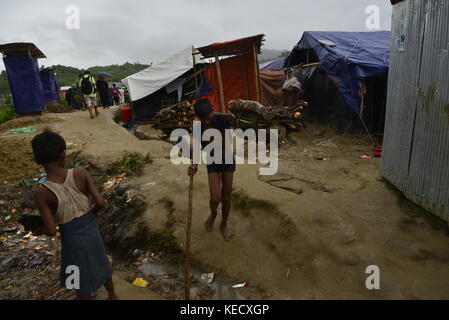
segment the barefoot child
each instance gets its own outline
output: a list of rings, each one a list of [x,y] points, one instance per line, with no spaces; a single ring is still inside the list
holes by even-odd
[[[61,286],[66,287],[66,278],[74,272],[66,273],[66,267],[75,266],[79,268],[79,289],[76,289],[78,299],[93,299],[92,295],[104,284],[110,299],[117,299],[114,290],[112,279],[112,268],[107,256],[102,239],[99,232],[95,215],[105,206],[105,201],[95,186],[93,180],[88,172],[83,168],[65,169],[66,149],[66,144],[63,138],[59,135],[50,131],[45,131],[33,137],[32,144],[35,161],[44,167],[47,174],[47,181],[36,191],[34,198],[41,215],[44,225],[33,230],[36,235],[44,234],[50,236],[56,236],[58,225],[61,236],[61,261],[60,276]],[[91,209],[89,196],[94,200],[95,204]]]
[[[226,165],[223,153],[223,159],[221,164],[213,163],[207,165],[209,187],[210,193],[210,215],[205,224],[206,230],[211,231],[217,215],[217,210],[220,203],[222,204],[222,220],[220,230],[223,236],[226,241],[230,240],[233,235],[232,231],[228,228],[228,222],[231,206],[231,195],[233,179],[233,175],[236,168],[235,162]],[[222,135],[222,145],[225,149],[225,130],[230,128],[229,117],[224,113],[212,113],[212,105],[208,99],[202,99],[195,102],[194,109],[196,116],[200,118],[202,131],[211,128],[219,130]],[[198,169],[198,164],[192,164],[188,169],[188,175],[192,176],[196,174]],[[202,143],[203,149],[207,143]]]

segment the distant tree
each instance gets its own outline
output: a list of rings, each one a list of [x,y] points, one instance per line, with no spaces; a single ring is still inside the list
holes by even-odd
[[[138,63],[131,63],[127,62],[119,66],[117,64],[106,66],[97,66],[91,67],[87,69],[95,75],[99,72],[107,72],[111,74],[112,78],[107,80],[114,81],[120,81],[126,77],[130,75],[140,71],[148,67],[149,65]],[[54,65],[49,68],[54,68],[55,70],[58,86],[69,86],[74,83],[78,82],[78,75],[83,72],[84,69],[61,65]],[[9,83],[8,83],[6,71],[2,71],[0,74],[0,95],[10,95]]]

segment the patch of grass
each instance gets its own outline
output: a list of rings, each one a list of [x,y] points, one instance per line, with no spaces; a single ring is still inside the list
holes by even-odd
[[[126,173],[130,175],[137,174],[141,174],[143,166],[152,162],[148,152],[145,156],[137,152],[124,151],[122,158],[118,162],[116,167],[119,173]]]
[[[16,116],[15,109],[12,107],[0,107],[0,124],[12,119]]]
[[[449,226],[448,222],[447,222],[436,215],[428,211],[406,198],[405,195],[386,179],[382,178],[382,180],[387,187],[397,195],[400,208],[404,210],[408,214],[413,217],[422,218],[434,229],[443,231],[447,235],[449,236]]]
[[[175,227],[166,227],[162,233],[155,233],[151,235],[149,240],[152,251],[153,252],[164,254],[174,254],[180,252],[174,233]]]
[[[165,209],[169,210],[173,210],[172,209],[174,205],[174,202],[169,198],[165,196],[163,198],[159,199],[159,201],[158,202],[163,204],[165,208]]]
[[[175,212],[174,203],[170,198],[169,198],[165,196],[157,201],[162,204],[163,204],[165,209],[168,211],[167,216],[167,220],[165,224],[166,228],[170,228],[174,227],[175,223],[174,210]]]
[[[77,168],[81,167],[86,169],[91,175],[96,185],[101,191],[103,187],[103,183],[107,181],[110,176],[108,170],[96,165],[93,161],[84,156],[80,151],[79,151],[68,154],[66,162],[68,168]]]
[[[273,203],[269,201],[251,198],[242,190],[233,190],[231,197],[233,207],[241,212],[243,216],[250,216],[253,209],[257,209],[262,210],[266,212],[274,212],[278,211],[277,206]]]

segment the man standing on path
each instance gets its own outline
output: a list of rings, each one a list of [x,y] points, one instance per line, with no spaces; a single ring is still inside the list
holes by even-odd
[[[100,114],[99,113],[97,109],[96,95],[95,90],[95,80],[91,74],[90,75],[90,71],[85,71],[83,76],[80,80],[79,83],[79,87],[80,87],[84,97],[85,105],[90,113],[91,119],[93,119]],[[94,113],[93,108],[95,111],[95,115],[94,117]]]

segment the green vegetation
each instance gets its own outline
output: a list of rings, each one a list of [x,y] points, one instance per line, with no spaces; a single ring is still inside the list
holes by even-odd
[[[15,111],[13,107],[0,107],[0,124],[9,120],[15,117]]]
[[[409,216],[424,219],[431,226],[435,229],[443,231],[447,235],[449,236],[449,224],[436,215],[428,211],[406,198],[405,195],[386,179],[382,178],[382,180],[387,187],[397,195],[398,199],[398,204]]]
[[[108,81],[117,82],[130,75],[140,71],[148,67],[149,65],[138,63],[131,63],[127,62],[121,65],[97,66],[91,67],[87,69],[95,75],[99,72],[107,72],[111,74],[112,78],[108,79]],[[57,80],[58,86],[69,86],[74,83],[76,83],[80,73],[84,72],[84,69],[80,69],[73,67],[61,65],[54,65],[49,68],[54,68],[57,75]],[[9,86],[7,78],[6,71],[2,71],[0,74],[0,94],[5,95],[9,95]]]
[[[289,51],[285,50],[284,50],[263,49],[262,48],[262,53],[258,55],[258,59],[259,63],[263,63],[271,61],[277,59],[281,57],[285,57],[289,55],[290,53]]]
[[[269,201],[262,200],[256,199],[250,197],[242,190],[237,191],[233,190],[232,195],[231,193],[232,206],[236,209],[241,212],[243,216],[251,216],[251,210],[257,209],[262,210],[266,212],[274,212],[278,210],[275,204]]]
[[[150,237],[149,242],[149,246],[151,251],[156,252],[160,254],[172,254],[181,253],[175,237],[174,232],[174,227],[166,227],[162,233],[153,233]]]
[[[124,151],[123,157],[119,161],[116,167],[119,173],[136,174],[140,174],[143,166],[152,162],[148,152],[145,156],[137,152]]]

